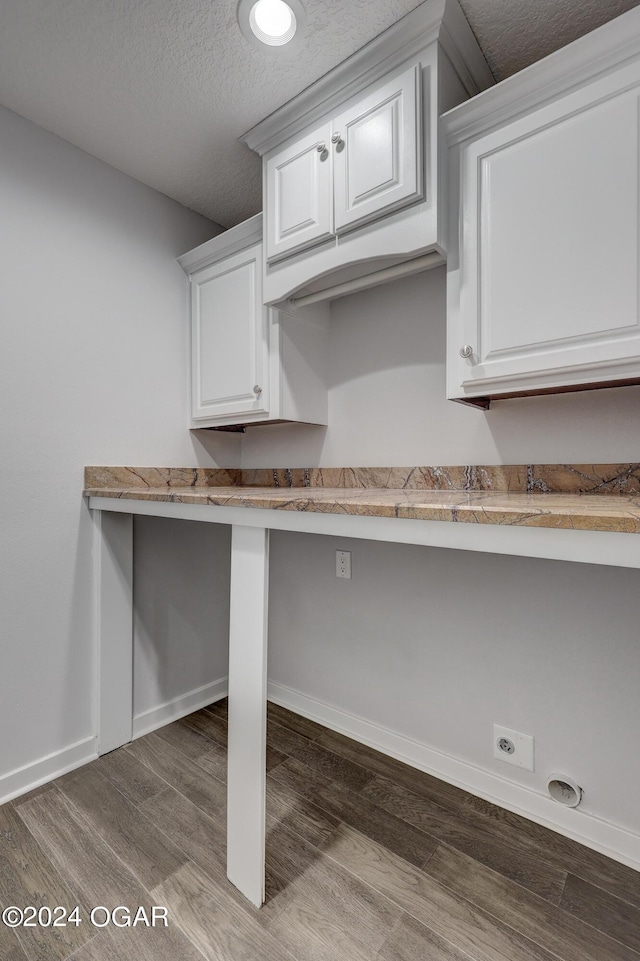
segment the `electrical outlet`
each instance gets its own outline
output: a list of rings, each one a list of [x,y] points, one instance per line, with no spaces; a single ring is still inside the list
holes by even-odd
[[[530,771],[534,771],[534,737],[494,724],[493,729],[493,757]]]
[[[338,550],[336,552],[336,577],[340,578],[351,579],[351,552]]]

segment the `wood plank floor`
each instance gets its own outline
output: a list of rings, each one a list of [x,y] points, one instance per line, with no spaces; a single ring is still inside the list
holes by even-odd
[[[0,922],[0,961],[267,961],[640,961],[640,874],[572,842],[274,705],[269,705],[267,777],[267,904],[258,912],[225,880],[226,702],[220,701],[0,808],[0,906],[79,906],[83,924],[58,928],[9,928]],[[93,927],[88,914],[96,905],[126,907],[133,917],[138,906],[167,908],[169,927]]]

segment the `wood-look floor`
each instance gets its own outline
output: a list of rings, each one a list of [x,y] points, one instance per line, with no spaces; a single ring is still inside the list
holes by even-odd
[[[640,961],[640,874],[542,828],[276,706],[269,705],[268,745],[267,904],[257,912],[227,883],[225,873],[225,806],[226,702],[218,702],[0,808],[0,905],[79,906],[83,922],[79,927],[10,929],[0,923],[0,961],[261,961]],[[169,928],[93,928],[87,920],[92,906],[161,906],[168,908]]]

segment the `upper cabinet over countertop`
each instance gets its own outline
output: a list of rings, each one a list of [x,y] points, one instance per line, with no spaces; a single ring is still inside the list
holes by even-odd
[[[262,214],[224,232],[178,259],[189,278],[191,301],[191,347],[190,370],[191,398],[190,427],[225,429],[280,422],[327,423],[327,396],[326,373],[328,333],[328,312],[325,304],[310,308],[293,318],[265,306],[262,290]]]
[[[246,134],[241,140],[263,157],[264,259],[263,291],[266,304],[306,305],[396,276],[443,263],[447,248],[443,172],[439,163],[438,116],[494,82],[456,0],[429,0]]]
[[[268,228],[265,235],[267,261],[271,263],[317,244],[423,198],[423,158],[420,111],[422,90],[420,68],[417,63],[380,86],[346,110],[268,156],[265,167]]]
[[[443,121],[449,145],[451,208],[451,228],[448,258],[448,397],[486,406],[491,398],[640,382],[639,120],[640,114],[640,8],[635,9],[447,114]]]

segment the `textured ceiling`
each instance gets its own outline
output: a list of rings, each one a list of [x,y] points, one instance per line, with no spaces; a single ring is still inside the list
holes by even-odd
[[[640,0],[459,0],[496,80],[502,80],[638,5]]]
[[[309,23],[307,37],[295,50],[256,48],[243,39],[236,22],[236,0],[0,0],[0,103],[134,177],[224,225],[231,226],[261,209],[260,160],[236,140],[242,133],[418,5],[418,0],[305,0]],[[497,79],[504,78],[634,6],[639,0],[460,0]]]

